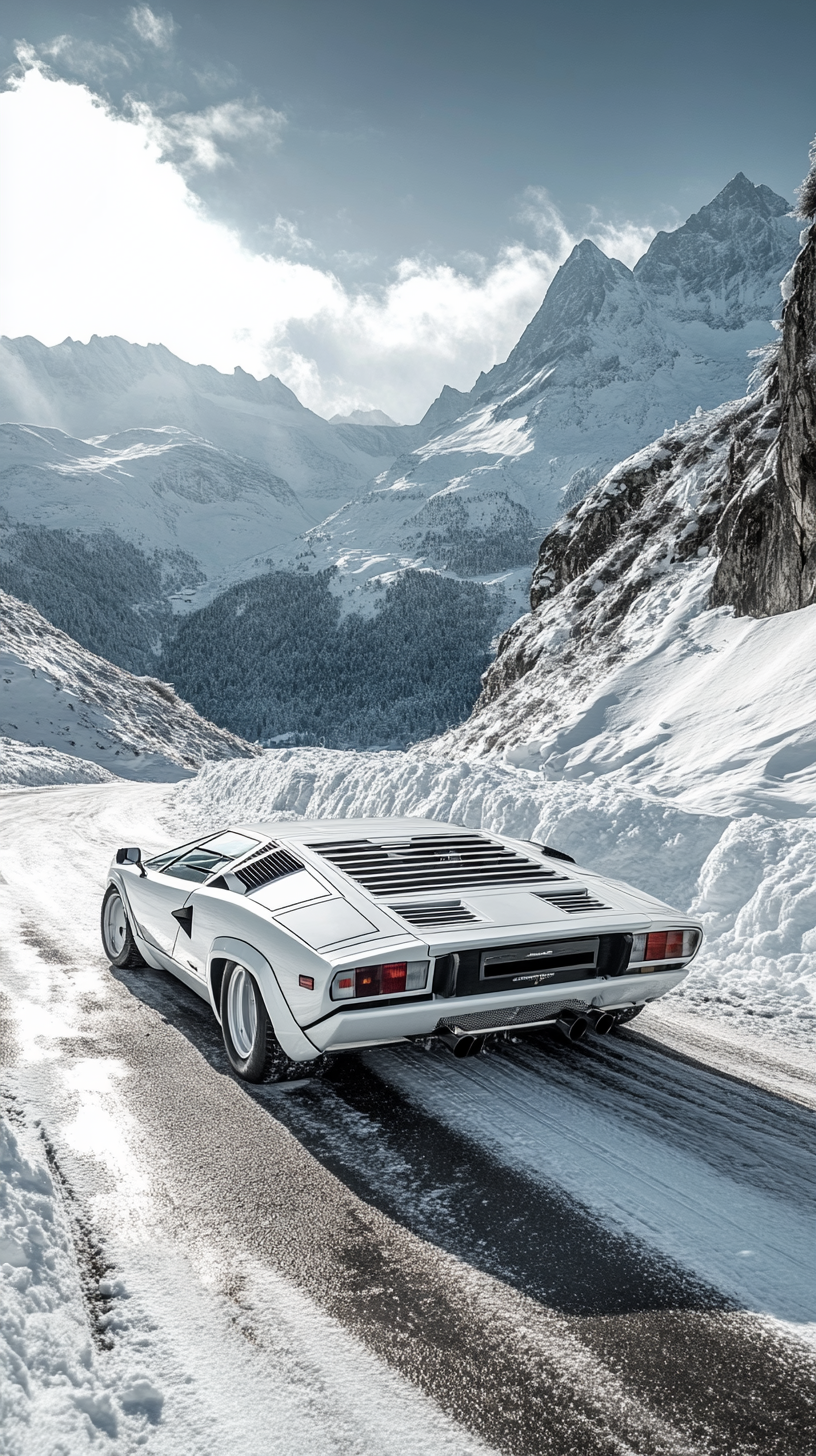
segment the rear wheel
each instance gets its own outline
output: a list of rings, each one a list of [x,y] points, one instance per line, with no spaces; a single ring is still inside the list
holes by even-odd
[[[134,940],[122,895],[116,885],[110,884],[103,899],[101,915],[101,936],[105,953],[110,961],[118,968],[132,968],[144,966],[145,962]]]
[[[285,1081],[314,1075],[323,1063],[322,1058],[304,1062],[295,1061],[286,1054],[276,1037],[257,983],[249,971],[238,963],[226,965],[221,985],[220,1004],[223,1037],[228,1057],[235,1072],[245,1080],[256,1083]]]

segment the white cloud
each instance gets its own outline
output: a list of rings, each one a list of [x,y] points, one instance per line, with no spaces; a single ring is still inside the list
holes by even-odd
[[[522,204],[518,213],[518,219],[531,227],[538,240],[550,250],[566,255],[577,240],[569,232],[560,213],[550,197],[546,188],[539,186],[531,186],[526,188],[522,196]]]
[[[111,44],[101,44],[88,40],[81,40],[69,34],[62,34],[40,47],[40,56],[53,63],[63,72],[100,84],[113,75],[130,71],[130,61],[122,50]],[[17,48],[18,59],[24,68],[38,62],[34,48],[22,43]]]
[[[171,15],[157,16],[148,5],[143,4],[132,8],[129,13],[130,24],[143,41],[154,46],[158,49],[168,49],[172,42],[172,38],[177,27]]]
[[[628,221],[621,224],[603,223],[592,208],[593,218],[588,234],[606,256],[618,259],[631,269],[640,258],[645,253],[657,232],[656,228],[648,224],[642,225]]]
[[[627,221],[618,224],[605,222],[596,208],[589,207],[590,221],[587,231],[580,236],[588,236],[607,256],[616,258],[631,269],[649,246],[657,231],[655,226]],[[568,230],[558,210],[544,187],[530,187],[525,189],[518,218],[531,227],[540,242],[552,249],[568,252],[579,239]],[[677,226],[676,218],[666,226]]]
[[[287,118],[282,113],[256,103],[248,104],[240,100],[234,100],[210,107],[200,112],[180,112],[164,117],[157,114],[145,103],[131,98],[130,105],[134,116],[147,135],[157,143],[163,157],[176,161],[182,166],[210,171],[221,165],[231,163],[230,155],[218,144],[247,139],[260,141],[269,147],[277,146]]]
[[[139,343],[161,342],[183,358],[229,371],[237,364],[255,375],[276,372],[312,407],[327,415],[357,407],[378,407],[402,421],[418,419],[444,383],[469,389],[479,372],[507,355],[538,306],[559,264],[575,242],[548,199],[546,213],[539,196],[540,247],[509,246],[494,261],[460,260],[459,265],[403,258],[383,287],[365,290],[345,287],[285,218],[274,231],[276,254],[251,252],[233,230],[209,216],[183,176],[181,167],[218,165],[221,144],[238,136],[270,135],[280,114],[235,103],[160,122],[142,106],[128,119],[115,114],[86,88],[49,76],[29,58],[29,68],[0,98],[0,196],[5,224],[0,234],[0,331],[13,335],[31,333],[46,343],[113,333]]]

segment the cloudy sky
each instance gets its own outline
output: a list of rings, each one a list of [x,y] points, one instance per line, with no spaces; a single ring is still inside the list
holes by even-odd
[[[403,422],[418,418],[445,382],[463,389],[510,350],[574,242],[588,235],[612,255],[632,265],[658,228],[674,226],[712,197],[739,170],[789,197],[805,170],[815,123],[811,71],[816,15],[812,0],[685,0],[682,5],[601,0],[413,0],[406,6],[363,0],[211,0],[160,7],[102,4],[93,13],[60,0],[4,0],[0,10],[0,208],[0,332],[33,334],[48,344],[98,333],[163,343],[188,360],[281,375],[307,404],[324,414],[357,406],[381,407]]]

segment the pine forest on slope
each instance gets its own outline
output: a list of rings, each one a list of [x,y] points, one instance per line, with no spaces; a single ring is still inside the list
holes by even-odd
[[[347,747],[397,746],[441,732],[466,717],[478,692],[497,618],[496,598],[479,583],[451,581],[429,572],[407,571],[383,589],[377,609],[368,617],[353,612],[341,618],[340,602],[331,594],[329,574],[270,573],[227,590],[208,606],[185,618],[161,662],[160,672],[209,719],[254,740]]]

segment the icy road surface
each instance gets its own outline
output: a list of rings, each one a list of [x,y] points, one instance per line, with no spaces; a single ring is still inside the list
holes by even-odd
[[[3,992],[0,1169],[0,1377],[6,1402],[4,1449],[10,1456],[94,1452],[216,1453],[441,1456],[498,1451],[520,1456],[670,1456],[809,1456],[814,1446],[814,1364],[806,1338],[813,1313],[811,1110],[750,1080],[716,1070],[647,1029],[571,1049],[540,1034],[460,1065],[442,1051],[408,1047],[338,1059],[320,1083],[251,1089],[230,1075],[217,1026],[202,1001],[163,973],[112,971],[98,945],[98,907],[111,847],[127,841],[150,851],[178,838],[162,825],[166,787],[116,783],[11,792],[0,798],[0,988]]]

